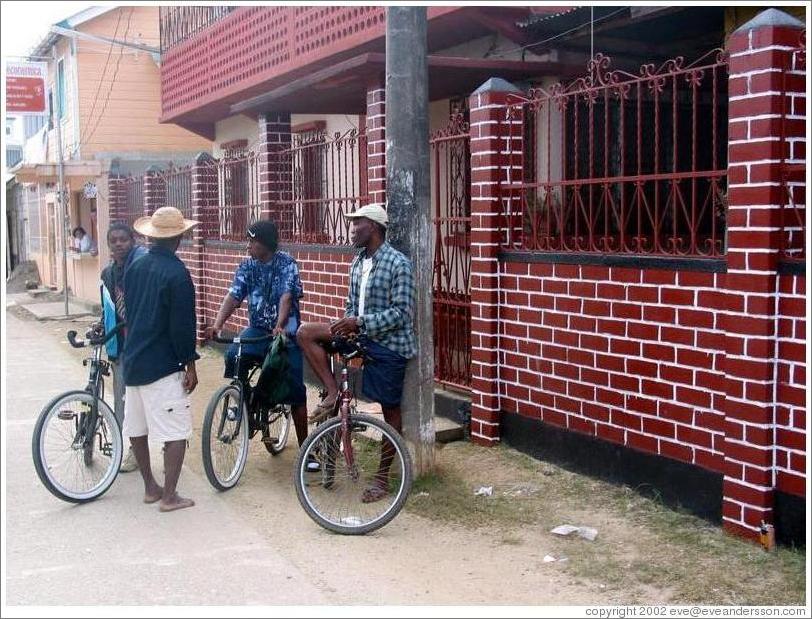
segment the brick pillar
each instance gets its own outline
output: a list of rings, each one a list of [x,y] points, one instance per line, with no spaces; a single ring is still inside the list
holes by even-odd
[[[294,230],[294,214],[290,206],[281,203],[292,201],[293,166],[289,155],[283,153],[289,151],[292,145],[290,114],[286,112],[261,113],[258,118],[260,143],[259,154],[261,219],[270,219],[276,222],[279,228],[281,239],[290,240]]]
[[[472,387],[471,438],[474,443],[489,446],[499,441],[500,398],[499,393],[499,283],[500,215],[502,211],[499,189],[500,177],[503,181],[508,170],[521,165],[521,129],[514,127],[511,140],[507,138],[506,104],[509,93],[520,92],[514,86],[501,79],[490,79],[470,96],[471,201],[471,337],[472,359],[471,363]]]
[[[217,309],[210,309],[212,305],[206,302],[209,295],[205,261],[205,239],[215,236],[219,223],[217,209],[218,200],[217,175],[214,158],[209,153],[201,152],[196,157],[191,170],[192,195],[191,200],[191,218],[201,223],[192,230],[192,241],[186,262],[194,283],[196,292],[197,337],[199,342],[203,342],[203,330],[206,325],[213,323]]]
[[[377,203],[386,204],[386,167],[385,152],[386,148],[385,135],[385,87],[382,79],[376,79],[367,86],[366,136],[367,140],[367,192],[370,203]]]
[[[145,216],[150,216],[156,209],[166,206],[166,185],[164,179],[160,177],[161,169],[157,166],[150,166],[145,172],[143,179],[144,184],[143,188],[144,212]]]
[[[750,538],[757,536],[760,521],[773,522],[774,483],[775,359],[777,268],[781,223],[780,162],[789,154],[781,136],[784,97],[781,91],[783,69],[789,64],[790,48],[797,46],[802,22],[780,11],[768,9],[735,31],[728,40],[729,62],[729,83],[728,238],[726,283],[730,306],[722,316],[726,352],[725,369],[726,377],[723,506],[724,527],[727,531]]]
[[[109,223],[127,220],[126,199],[126,188],[124,182],[124,178],[111,170],[107,182],[107,198],[109,218]]]

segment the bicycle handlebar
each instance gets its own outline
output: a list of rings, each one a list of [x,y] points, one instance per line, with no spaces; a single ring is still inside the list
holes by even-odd
[[[237,344],[241,343],[245,344],[256,343],[266,341],[272,338],[272,334],[268,334],[256,337],[242,337],[238,336],[230,337],[223,337],[216,333],[212,338],[212,340],[218,343],[229,344]]]
[[[88,345],[95,347],[100,346],[104,344],[118,334],[118,333],[125,325],[125,323],[120,323],[113,329],[100,338],[96,338],[90,337],[86,340],[76,340],[77,332],[73,330],[67,331],[67,338],[72,347],[77,348],[82,348]]]

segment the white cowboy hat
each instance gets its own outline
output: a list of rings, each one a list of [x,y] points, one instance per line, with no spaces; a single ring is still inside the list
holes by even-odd
[[[151,238],[170,238],[180,236],[200,223],[197,221],[185,219],[181,211],[175,207],[170,206],[166,206],[157,209],[151,217],[147,216],[140,218],[134,222],[133,227],[138,233]]]
[[[345,217],[352,219],[362,217],[367,218],[385,227],[388,225],[388,215],[382,204],[368,204],[352,212],[344,212]]]

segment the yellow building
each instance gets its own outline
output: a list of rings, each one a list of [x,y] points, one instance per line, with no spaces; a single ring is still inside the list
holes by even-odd
[[[57,23],[32,53],[31,60],[43,61],[47,57],[50,116],[47,126],[27,141],[23,161],[10,171],[23,188],[16,193],[26,198],[15,210],[25,220],[22,228],[28,259],[36,261],[44,285],[61,289],[64,281],[77,298],[98,302],[98,274],[109,259],[105,238],[109,222],[106,198],[107,177],[112,167],[123,173],[141,174],[148,166],[190,161],[197,152],[211,150],[211,142],[175,125],[160,124],[159,11],[157,6],[92,7]],[[61,134],[68,221],[61,222],[57,191],[58,172],[57,123]],[[91,239],[80,252],[70,231],[82,227]],[[67,274],[63,276],[62,247],[68,237]]]

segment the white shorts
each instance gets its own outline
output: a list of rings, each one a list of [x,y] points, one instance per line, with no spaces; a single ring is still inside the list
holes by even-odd
[[[125,437],[139,437],[148,435],[151,441],[165,442],[190,439],[192,431],[190,400],[183,387],[184,372],[177,372],[146,385],[126,387],[124,422],[122,432]]]

